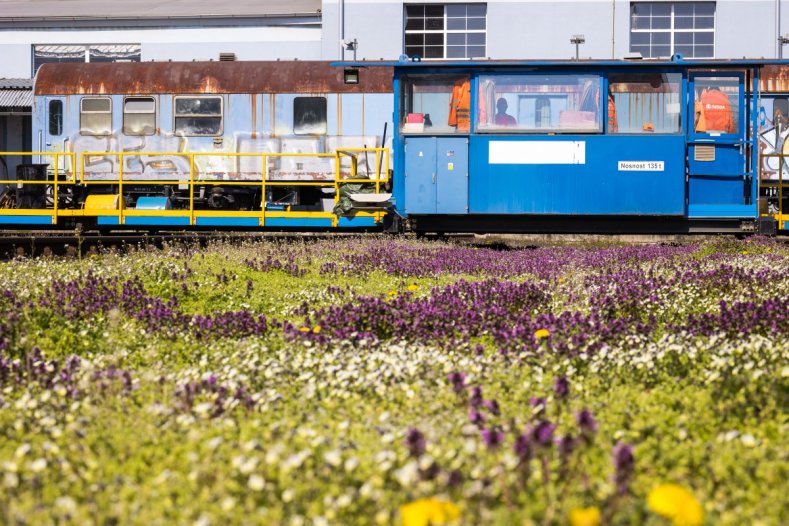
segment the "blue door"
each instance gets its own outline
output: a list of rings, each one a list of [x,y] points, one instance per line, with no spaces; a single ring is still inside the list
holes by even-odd
[[[437,197],[436,212],[440,214],[466,214],[468,210],[468,137],[441,137],[437,139],[436,193]]]
[[[410,214],[436,214],[436,137],[406,137],[405,142],[405,213]]]
[[[740,72],[691,72],[689,79],[689,113],[691,121],[687,127],[688,139],[688,217],[746,217],[753,214],[755,205],[750,205],[748,154],[746,130],[748,125],[745,110],[745,91],[744,74]]]

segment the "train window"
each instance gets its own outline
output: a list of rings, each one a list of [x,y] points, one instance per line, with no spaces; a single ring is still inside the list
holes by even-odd
[[[183,97],[179,96],[175,98],[174,127],[175,133],[187,136],[216,136],[221,135],[223,130],[222,121],[222,97],[217,96],[205,97]]]
[[[402,133],[470,133],[470,81],[468,76],[428,75],[403,77],[401,82],[400,107],[401,107],[400,124]]]
[[[155,134],[156,123],[155,112],[155,101],[153,97],[127,97],[124,101],[123,124],[123,134],[128,135],[151,135]]]
[[[294,134],[316,134],[321,135],[327,133],[327,101],[325,97],[295,97],[293,106],[294,126]]]
[[[477,110],[477,130],[483,132],[575,132],[592,133],[601,131],[600,92],[600,77],[595,75],[559,74],[544,75],[496,75],[480,76]]]
[[[617,73],[609,75],[609,87],[607,100],[608,132],[626,134],[679,133],[681,129],[681,73]]]
[[[695,93],[694,98],[694,132],[713,135],[738,133],[739,128],[739,117],[740,111],[739,106],[740,84],[741,80],[737,77],[715,76],[696,76],[694,80]]]
[[[63,129],[63,102],[60,100],[50,100],[48,108],[48,112],[49,134],[52,136],[61,136]]]
[[[110,135],[112,132],[112,100],[108,97],[83,97],[80,102],[80,133],[84,135]]]

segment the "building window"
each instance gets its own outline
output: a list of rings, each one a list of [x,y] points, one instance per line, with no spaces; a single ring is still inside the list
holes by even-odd
[[[62,134],[63,124],[63,104],[62,100],[51,100],[49,103],[49,134],[52,136],[59,136]]]
[[[153,97],[127,97],[124,102],[123,125],[123,133],[126,135],[153,135],[155,132],[155,101]]]
[[[689,58],[714,58],[715,2],[632,2],[631,10],[630,52],[640,52],[644,58],[668,57],[677,53]]]
[[[84,135],[110,135],[112,132],[112,100],[108,97],[83,97],[80,102],[80,133]]]
[[[222,97],[175,97],[175,133],[187,136],[217,136],[222,134]]]
[[[469,58],[486,56],[486,20],[487,8],[486,4],[473,4],[433,4],[425,5],[419,4],[405,5],[405,53],[411,57],[418,56],[425,59]]]
[[[33,45],[33,76],[40,66],[46,63],[75,62],[139,62],[141,58],[141,44],[113,44],[91,45],[70,45],[48,44],[46,45]]]
[[[683,107],[681,96],[681,87],[682,75],[678,73],[610,73],[609,80],[608,133],[644,134],[679,133],[681,129],[681,112]]]
[[[325,97],[296,97],[294,100],[293,110],[294,120],[294,134],[301,135],[321,135],[327,133],[327,101]]]

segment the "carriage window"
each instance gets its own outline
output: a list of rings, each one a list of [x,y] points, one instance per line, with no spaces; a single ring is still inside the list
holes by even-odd
[[[112,132],[112,100],[108,97],[85,97],[81,99],[80,108],[80,133],[83,135],[110,135]]]
[[[222,134],[222,97],[175,97],[175,124],[174,128],[176,133],[188,136],[216,136]]]
[[[500,75],[480,76],[477,115],[478,130],[485,132],[601,132],[600,93],[600,77],[589,75],[553,74],[549,75]]]
[[[128,135],[153,135],[155,132],[155,101],[153,97],[127,97],[124,102],[123,127],[123,134]]]
[[[60,100],[50,100],[48,109],[49,113],[48,117],[49,119],[49,134],[52,136],[58,136],[62,134],[63,122],[63,102]]]
[[[468,133],[470,129],[470,82],[468,76],[429,75],[423,76],[403,77],[402,84],[400,106],[401,110],[400,125],[403,133]]]
[[[696,76],[694,82],[695,91],[694,98],[694,132],[716,135],[723,134],[735,134],[739,129],[739,107],[740,79],[735,77]]]
[[[609,133],[645,134],[656,133],[677,133],[681,131],[681,106],[680,102],[681,74],[677,73],[656,74],[610,74],[607,108],[608,122],[607,128]]]
[[[296,97],[294,100],[293,112],[294,120],[294,134],[300,135],[305,134],[317,134],[321,135],[327,133],[327,102],[325,97]]]

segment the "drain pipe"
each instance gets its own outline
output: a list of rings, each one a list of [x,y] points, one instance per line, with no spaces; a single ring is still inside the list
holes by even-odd
[[[611,37],[612,43],[612,51],[611,58],[615,60],[615,29],[616,25],[615,24],[616,4],[616,0],[612,0],[612,39]]]
[[[345,29],[344,25],[345,19],[344,15],[345,7],[345,0],[339,0],[339,40],[340,52],[339,56],[340,60],[345,60]]]

